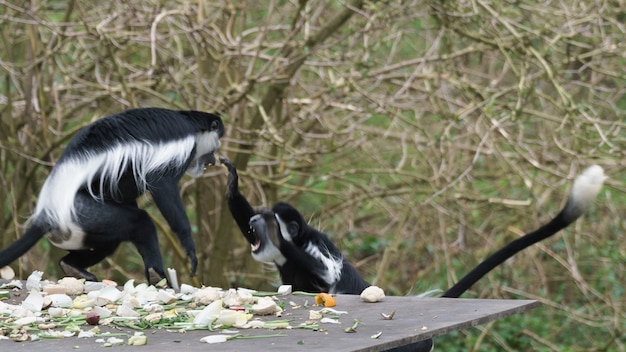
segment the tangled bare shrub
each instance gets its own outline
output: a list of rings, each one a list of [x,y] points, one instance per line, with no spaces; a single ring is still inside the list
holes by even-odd
[[[272,2],[230,1],[133,1],[35,0],[24,3],[0,0],[0,167],[1,229],[3,246],[20,235],[42,182],[64,145],[78,128],[97,118],[129,107],[152,106],[198,109],[222,113],[228,129],[222,152],[237,163],[248,197],[263,205],[287,199],[309,214],[311,223],[330,233],[363,274],[390,293],[402,294],[446,287],[495,248],[553,215],[565,198],[567,181],[589,163],[601,163],[611,178],[594,211],[561,236],[523,253],[474,288],[473,297],[541,298],[553,323],[549,329],[525,329],[523,338],[495,332],[467,343],[477,349],[558,349],[575,341],[567,334],[582,331],[586,337],[580,348],[623,350],[625,259],[624,233],[625,77],[624,10],[604,2],[371,1]],[[262,287],[277,277],[254,264],[223,203],[224,172],[216,168],[199,181],[184,180],[183,189],[189,213],[195,216],[195,236],[202,264],[197,282],[223,286]],[[104,267],[100,276],[142,277],[133,248],[124,249]],[[18,265],[23,272],[42,267],[54,275],[54,263],[61,254],[43,243]],[[184,255],[161,219],[157,217],[170,266],[184,268]]]

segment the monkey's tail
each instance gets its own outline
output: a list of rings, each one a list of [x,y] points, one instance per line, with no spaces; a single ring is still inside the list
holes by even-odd
[[[486,259],[442,295],[442,297],[457,298],[490,271],[520,251],[538,242],[551,236],[571,224],[583,214],[593,202],[600,191],[603,183],[606,178],[602,168],[596,164],[586,169],[575,180],[567,202],[559,214],[548,223],[542,226],[538,229],[523,236],[509,243]]]
[[[17,259],[25,253],[39,241],[45,234],[48,230],[43,226],[40,225],[35,222],[29,228],[18,240],[14,242],[4,249],[0,251],[0,268],[4,267]]]

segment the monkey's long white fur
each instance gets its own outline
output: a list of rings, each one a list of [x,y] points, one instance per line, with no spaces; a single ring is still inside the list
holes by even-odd
[[[97,199],[102,196],[94,193],[90,186],[96,178],[100,177],[100,187],[105,186],[111,188],[113,194],[117,194],[117,184],[128,165],[132,165],[138,189],[143,192],[147,189],[146,178],[150,173],[163,171],[172,166],[179,167],[188,160],[192,153],[196,142],[196,136],[189,136],[183,139],[157,144],[135,141],[130,143],[118,144],[104,152],[96,154],[92,152],[74,156],[55,167],[51,175],[46,181],[39,195],[38,202],[33,217],[38,219],[40,215],[45,215],[46,220],[62,231],[79,231],[72,218],[75,216],[74,201],[76,193],[81,187],[88,186],[92,196]]]

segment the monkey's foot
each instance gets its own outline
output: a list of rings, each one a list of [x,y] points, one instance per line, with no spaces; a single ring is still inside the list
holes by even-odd
[[[151,268],[148,269],[148,280],[151,285],[155,285],[157,284],[165,278],[165,277],[159,274],[155,269],[151,267]],[[169,283],[168,281],[168,285],[169,287]]]
[[[89,272],[83,269],[77,268],[64,262],[65,261],[60,261],[59,265],[66,276],[68,276],[80,279],[84,279],[88,281],[97,281],[96,276]]]

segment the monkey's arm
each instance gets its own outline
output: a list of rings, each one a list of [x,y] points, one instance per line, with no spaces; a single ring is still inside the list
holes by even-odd
[[[326,272],[326,265],[322,262],[312,256],[302,248],[297,246],[293,242],[289,242],[283,239],[282,236],[279,236],[280,245],[280,249],[283,254],[291,263],[307,269],[317,276],[321,276],[320,273]]]
[[[231,213],[238,226],[243,234],[248,233],[250,228],[249,221],[256,213],[254,209],[240,192],[238,188],[238,176],[236,168],[232,161],[224,157],[220,157],[220,162],[227,167],[229,172],[228,177],[226,191],[226,195],[228,202],[228,206]]]
[[[177,178],[163,176],[157,180],[149,183],[149,189],[152,195],[152,198],[170,227],[176,234],[181,244],[185,250],[191,262],[191,275],[195,275],[198,262],[195,247],[191,233],[191,227],[179,192]]]
[[[308,292],[330,292],[334,282],[329,282],[327,273],[327,267],[320,261],[313,257],[302,249],[289,242],[281,241],[280,247],[280,251],[287,260],[281,264],[277,264],[283,283],[292,285],[294,290]]]
[[[288,237],[281,233],[277,236],[280,243],[280,251],[288,260],[287,264],[299,268],[299,275],[306,277],[311,274],[315,279],[310,278],[303,281],[311,281],[321,286],[316,288],[324,292],[329,292],[341,279],[341,275],[338,275],[338,271],[344,271],[340,267],[340,263],[348,263],[343,260],[340,252],[327,237],[315,229],[305,224],[300,229],[300,224],[296,221],[292,221],[284,222],[284,219],[280,219],[280,229],[288,232]],[[310,253],[306,248],[312,247],[318,249]],[[276,207],[284,207],[285,203],[281,204]]]
[[[288,260],[288,265],[298,268],[297,275],[309,279],[301,281],[314,284],[303,291],[310,291],[316,289],[324,292],[328,292],[346,294],[359,294],[366,288],[371,285],[363,279],[352,265],[347,260],[334,258],[327,254],[329,259],[325,262],[320,261],[320,259],[313,256],[302,248],[295,245],[291,242],[284,240],[281,235],[281,252]],[[335,276],[329,270],[329,265],[333,262],[337,265],[341,262],[340,276]],[[312,275],[315,279],[310,278],[307,274]],[[316,283],[320,287],[315,287]]]

